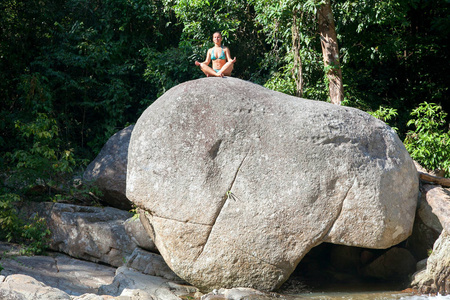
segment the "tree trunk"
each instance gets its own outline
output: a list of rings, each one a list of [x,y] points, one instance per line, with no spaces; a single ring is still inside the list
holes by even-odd
[[[296,85],[296,97],[302,97],[303,93],[303,78],[302,63],[300,55],[300,44],[299,27],[297,23],[297,17],[298,11],[294,9],[293,13],[292,32],[292,46],[294,58],[294,67],[292,71],[293,75]],[[296,73],[297,70],[297,75]]]
[[[339,60],[339,52],[333,14],[331,8],[330,0],[327,0],[325,4],[321,5],[318,14],[319,31],[320,33],[322,50],[325,68],[329,82],[329,91],[331,103],[340,105],[343,99],[343,88],[342,73]]]

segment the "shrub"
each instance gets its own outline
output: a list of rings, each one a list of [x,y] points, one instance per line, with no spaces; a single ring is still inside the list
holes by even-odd
[[[375,111],[373,111],[367,112],[371,115],[381,120],[387,124],[390,125],[389,122],[390,120],[395,119],[398,115],[397,109],[392,108],[388,107],[381,106]],[[396,127],[392,127],[393,130],[397,132],[398,130],[398,128]]]
[[[21,234],[21,229],[23,225],[18,215],[16,208],[14,207],[14,203],[19,201],[20,199],[19,195],[12,193],[8,193],[4,190],[2,190],[0,196],[0,239],[4,239],[10,242],[19,238]]]
[[[408,121],[407,126],[414,125],[416,130],[408,132],[404,143],[412,158],[419,162],[424,168],[431,170],[439,169],[444,171],[448,177],[450,174],[450,132],[445,120],[447,114],[443,111],[441,106],[433,103],[425,102],[411,112],[412,119]]]
[[[3,189],[0,195],[0,239],[10,242],[19,242],[24,248],[21,252],[21,254],[29,255],[38,254],[43,254],[48,247],[49,239],[51,233],[44,218],[40,217],[37,213],[29,223],[24,223],[22,219],[19,217],[18,212],[15,206],[21,200],[19,195],[12,193],[7,193]]]

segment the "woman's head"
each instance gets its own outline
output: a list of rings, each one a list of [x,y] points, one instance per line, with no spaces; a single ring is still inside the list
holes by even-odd
[[[222,36],[221,32],[217,32],[219,31],[215,32],[213,35],[213,39],[212,37],[214,43],[217,44],[219,44],[220,45],[222,41]]]

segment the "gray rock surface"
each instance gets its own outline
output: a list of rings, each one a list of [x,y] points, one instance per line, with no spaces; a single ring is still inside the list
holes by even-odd
[[[429,199],[431,204],[437,202],[432,200],[431,199],[432,193],[428,194],[427,191],[431,188],[440,188],[435,186],[427,184],[422,184],[420,189],[422,193],[418,205],[412,234],[408,239],[407,248],[413,253],[416,258],[420,260],[428,257],[433,245],[438,238],[443,229],[438,217],[432,211],[439,211],[438,207],[433,208],[428,202]]]
[[[39,216],[44,217],[51,232],[49,249],[68,254],[72,256],[94,262],[100,262],[117,267],[126,264],[126,258],[131,255],[137,247],[156,251],[157,249],[138,218],[133,218],[133,215],[129,212],[110,207],[81,206],[62,203],[28,203],[20,209],[20,213],[25,220],[31,219],[36,212]]]
[[[434,246],[433,251],[427,261],[426,268],[413,275],[412,286],[418,288],[419,292],[424,294],[437,293],[444,295],[450,294],[450,236],[444,229]]]
[[[28,257],[19,255],[20,247],[5,243],[0,243],[0,262],[3,269],[0,276],[0,300],[34,300],[38,299],[53,300],[61,299],[86,300],[104,300],[108,299],[127,300],[180,300],[183,295],[194,294],[199,291],[194,287],[160,277],[147,275],[131,268],[121,267],[117,269],[112,267],[76,259],[63,254],[50,252],[48,256],[34,256]],[[169,269],[161,259],[156,257],[156,261],[163,262],[159,265],[151,262],[153,267],[162,267],[162,270]],[[164,271],[155,271],[160,273]]]
[[[434,206],[434,202],[432,199],[432,193],[427,193],[429,189],[440,188],[435,186],[429,185],[423,185],[422,189],[424,193],[422,195],[418,204],[417,210],[417,214],[421,221],[428,227],[434,231],[438,233],[442,232],[443,228],[440,221],[438,217],[433,211],[434,210],[436,212],[437,207],[433,208],[430,204],[431,202]],[[438,210],[439,214],[439,208]]]
[[[418,176],[412,160],[394,131],[382,122],[359,110],[288,96],[236,78],[205,78],[180,84],[167,92],[146,110],[139,119],[133,131],[128,152],[127,197],[143,210],[141,219],[168,265],[182,278],[204,290],[216,288],[249,287],[261,290],[274,290],[285,281],[305,254],[313,247],[323,242],[371,248],[387,248],[400,242],[410,235],[414,218],[418,191]]]
[[[19,256],[17,250],[10,249],[8,245],[2,244],[2,251],[9,250],[2,254],[1,264],[3,268],[1,272],[2,276],[7,276],[4,282],[1,286],[3,290],[17,290],[20,286],[19,282],[23,279],[25,285],[33,286],[34,283],[25,278],[16,275],[18,274],[27,275],[42,283],[40,286],[46,285],[48,287],[56,288],[70,295],[81,295],[87,293],[97,293],[100,286],[112,283],[116,269],[109,266],[101,265],[72,258],[63,254],[51,253],[47,256]],[[55,293],[55,289],[43,288],[45,292],[50,291]],[[47,299],[45,298],[31,297],[23,299]],[[0,299],[7,299],[1,297]]]
[[[154,276],[143,274],[133,269],[124,267],[119,267],[116,272],[116,275],[113,282],[109,285],[100,287],[99,294],[105,294],[113,296],[130,297],[133,299],[145,299],[180,300],[179,295],[183,295],[197,292],[198,290],[191,286],[185,286],[170,282],[169,280]]]
[[[169,280],[176,281],[182,281],[167,265],[163,258],[158,254],[152,253],[139,248],[136,248],[133,252],[127,259],[127,266],[144,274],[161,277]]]
[[[436,216],[439,221],[438,223],[434,218],[434,222],[429,226],[436,230],[440,230],[444,229],[448,232],[450,232],[450,190],[442,187],[438,185],[424,185],[423,190],[426,196],[426,201],[431,208],[432,213]]]
[[[134,126],[129,126],[115,134],[108,140],[94,160],[87,167],[83,175],[83,180],[93,182],[94,185],[97,186],[102,193],[101,199],[108,204],[114,207],[126,210],[131,210],[131,203],[127,198],[125,194],[126,190],[126,179],[127,163],[128,147],[132,131]]]
[[[131,239],[131,241],[141,248],[149,251],[155,253],[159,253],[154,243],[149,236],[138,217],[133,217],[126,220],[124,224],[125,229],[128,235]]]
[[[9,276],[0,281],[0,299],[5,300],[30,300],[35,299],[56,300],[71,299],[70,295],[56,288],[48,286],[29,276],[21,274],[16,274]]]
[[[450,294],[450,234],[448,233],[450,228],[450,189],[445,189],[440,186],[428,185],[424,185],[423,188],[425,195],[426,201],[432,209],[433,214],[435,214],[439,221],[443,229],[439,237],[434,244],[430,257],[427,260],[426,268],[416,273],[412,281],[412,286],[417,287],[421,293],[439,293],[443,295]]]

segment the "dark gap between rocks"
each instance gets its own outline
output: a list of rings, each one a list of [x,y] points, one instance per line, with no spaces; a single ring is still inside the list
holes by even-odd
[[[412,255],[404,255],[407,250],[400,245],[387,249],[380,250],[376,249],[369,249],[324,243],[311,250],[301,261],[290,277],[282,286],[279,291],[282,294],[297,294],[313,292],[364,292],[387,291],[399,291],[408,288],[409,282],[409,277],[415,270],[415,265],[416,261]]]

